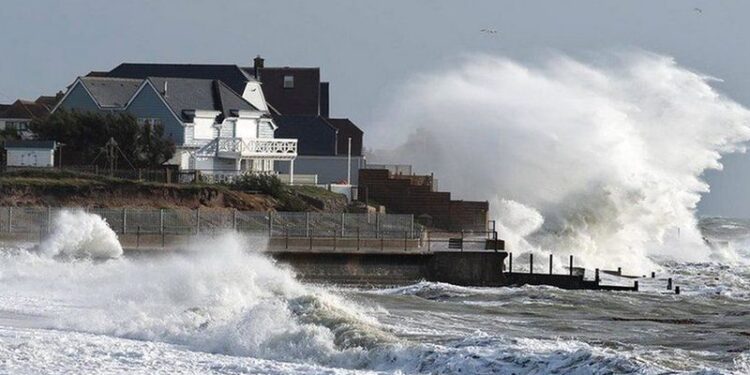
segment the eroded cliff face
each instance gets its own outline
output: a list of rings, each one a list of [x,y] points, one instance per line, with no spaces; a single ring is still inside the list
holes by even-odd
[[[232,208],[240,210],[271,211],[276,209],[278,202],[268,195],[246,193],[208,186],[152,185],[145,184],[61,183],[35,183],[29,180],[28,183],[0,183],[0,206],[68,206],[117,208],[121,207],[184,208],[192,209],[201,207],[224,208]]]

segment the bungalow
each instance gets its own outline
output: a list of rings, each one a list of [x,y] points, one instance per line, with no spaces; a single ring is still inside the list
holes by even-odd
[[[247,172],[274,173],[274,161],[289,161],[290,172],[294,171],[294,160],[297,155],[297,139],[274,139],[274,133],[277,128],[268,112],[257,107],[237,93],[221,80],[152,77],[140,78],[118,78],[91,75],[84,77],[79,77],[69,88],[52,112],[62,108],[73,111],[118,112],[131,113],[141,124],[163,125],[167,137],[175,143],[177,150],[173,159],[167,162],[182,170],[197,170],[206,175],[220,179]]]

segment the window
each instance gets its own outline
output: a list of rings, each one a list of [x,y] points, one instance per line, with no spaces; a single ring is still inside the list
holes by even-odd
[[[27,131],[30,122],[28,121],[6,121],[5,124],[5,129],[8,130],[14,130],[20,132]]]
[[[161,125],[162,123],[161,119],[159,118],[138,118],[137,121],[138,125],[143,126],[147,124],[152,126],[153,127],[157,125]]]
[[[284,76],[283,87],[286,88],[294,88],[294,76]]]

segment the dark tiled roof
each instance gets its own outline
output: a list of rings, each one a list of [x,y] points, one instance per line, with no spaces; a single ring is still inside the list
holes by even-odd
[[[23,100],[18,100],[4,109],[0,108],[0,114],[3,118],[26,119],[42,118],[49,115],[50,111],[48,107],[44,105],[29,101]]]
[[[341,119],[334,119],[330,118],[326,120],[338,130],[338,155],[347,155],[348,151],[348,138],[352,138],[352,155],[357,156],[362,156],[363,131],[348,119],[345,118]]]
[[[0,118],[4,118],[5,116],[5,112],[12,106],[9,104],[0,104]]]
[[[224,83],[237,93],[242,94],[248,81],[255,79],[251,75],[247,75],[242,69],[235,65],[195,64],[154,64],[132,63],[124,63],[105,74],[110,77],[135,78],[144,79],[148,77],[168,77],[198,79],[219,80]],[[91,72],[95,74],[100,74],[103,72]]]
[[[280,138],[294,138],[298,139],[298,155],[307,155],[330,156],[336,155],[336,129],[322,117],[318,116],[299,116],[291,115],[289,116],[279,116],[274,118],[278,128],[275,132],[275,137]]]
[[[4,144],[4,148],[28,148],[49,149],[53,149],[57,146],[55,141],[41,141],[19,140],[12,141],[7,139]]]
[[[283,115],[301,115],[316,116],[320,115],[320,68],[298,68],[288,67],[278,68],[274,67],[272,68],[260,68],[260,72],[259,79],[262,83],[263,92],[267,102],[271,105]],[[294,88],[284,88],[284,76],[294,76]],[[247,74],[253,74],[254,68],[250,67],[248,68],[243,68]]]
[[[115,78],[103,77],[81,77],[80,79],[93,98],[100,106],[105,107],[121,108],[125,106],[144,80],[136,79]]]
[[[184,112],[194,110],[213,110],[220,111],[224,117],[230,117],[230,111],[244,110],[259,111],[252,105],[222,82],[218,80],[151,77],[149,79],[175,113],[183,117],[183,120],[191,120]],[[165,82],[168,90],[164,93]]]

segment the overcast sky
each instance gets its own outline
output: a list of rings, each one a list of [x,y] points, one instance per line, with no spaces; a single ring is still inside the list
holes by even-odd
[[[249,65],[257,53],[267,58],[267,66],[321,66],[323,79],[331,82],[332,115],[350,117],[364,129],[387,113],[390,96],[407,79],[420,72],[442,68],[456,62],[458,57],[474,53],[488,53],[506,56],[523,61],[554,50],[579,57],[613,49],[638,48],[674,56],[679,64],[725,80],[714,85],[722,92],[745,105],[750,105],[750,49],[748,44],[750,0],[694,0],[466,1],[264,1],[156,1],[4,0],[0,30],[0,102],[9,102],[19,97],[30,99],[62,90],[78,76],[93,70],[108,70],[122,62],[224,63]],[[701,214],[750,217],[750,155],[725,157],[725,171],[707,174],[713,190],[701,203]],[[484,27],[499,31],[491,36],[478,31]]]

